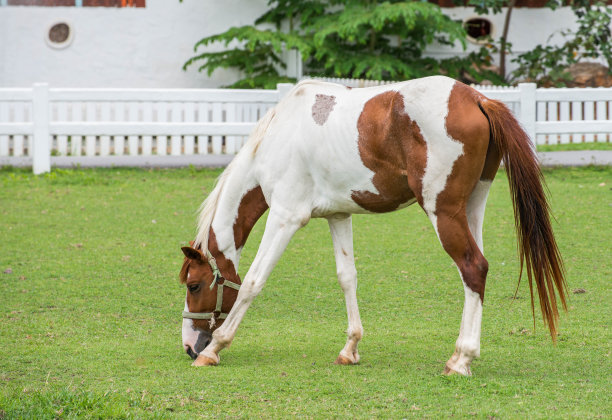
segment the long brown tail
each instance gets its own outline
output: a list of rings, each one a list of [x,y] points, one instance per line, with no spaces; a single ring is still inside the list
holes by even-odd
[[[567,294],[563,263],[553,233],[549,216],[549,208],[543,186],[543,179],[535,152],[531,145],[529,137],[509,110],[502,102],[484,99],[478,104],[489,120],[492,140],[502,154],[505,168],[508,177],[513,205],[521,267],[519,278],[519,285],[524,265],[526,269],[530,288],[532,311],[535,317],[534,306],[533,281],[535,280],[543,319],[549,328],[553,341],[556,341],[559,314],[554,288],[558,292],[563,308],[567,310],[566,298]]]

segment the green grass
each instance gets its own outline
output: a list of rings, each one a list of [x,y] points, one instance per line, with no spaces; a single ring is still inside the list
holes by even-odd
[[[601,151],[612,150],[612,142],[592,142],[590,143],[571,143],[565,144],[543,145],[537,145],[537,151],[542,152],[567,151]]]
[[[180,329],[185,289],[176,279],[183,258],[179,248],[194,237],[195,212],[219,172],[201,170],[57,170],[45,176],[34,176],[24,170],[0,170],[0,418],[191,418],[195,417],[316,418],[430,418],[463,417],[490,418],[611,418],[611,317],[612,169],[594,167],[546,170],[558,242],[565,259],[570,292],[582,288],[586,293],[571,294],[569,313],[562,315],[559,343],[554,347],[538,315],[534,332],[526,283],[521,284],[518,300],[512,301],[519,269],[508,188],[502,171],[493,185],[485,218],[484,247],[490,265],[484,311],[481,358],[472,363],[473,377],[446,377],[440,374],[454,347],[462,311],[463,291],[457,271],[441,248],[428,220],[417,206],[383,216],[354,216],[356,262],[360,280],[358,294],[365,335],[360,347],[361,365],[346,367],[331,364],[345,341],[346,318],[344,300],[336,280],[331,241],[325,221],[315,219],[296,236],[246,316],[231,347],[221,353],[221,366],[195,369],[181,347]],[[264,226],[259,222],[244,251],[240,271],[243,276],[253,258]]]

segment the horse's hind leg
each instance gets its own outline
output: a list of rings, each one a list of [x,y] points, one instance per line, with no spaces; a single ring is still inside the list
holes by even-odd
[[[465,299],[459,336],[456,342],[456,350],[447,363],[445,369],[445,374],[458,373],[470,376],[470,365],[473,358],[480,356],[480,344],[482,309],[488,263],[483,254],[483,245],[482,232],[485,208],[491,181],[480,179],[471,195],[467,205],[467,217],[469,229],[478,248],[473,257],[473,267],[469,267],[470,263],[463,262],[464,272],[461,265],[457,263],[463,280]]]
[[[479,181],[465,206],[461,204],[440,203],[435,219],[439,238],[444,248],[457,265],[463,282],[465,298],[460,330],[455,351],[446,364],[445,369],[445,374],[458,373],[464,375],[471,375],[470,366],[473,359],[480,355],[480,341],[483,301],[488,264],[482,253],[482,223],[484,216],[484,209],[490,185],[490,181]]]
[[[360,318],[356,295],[357,280],[354,262],[353,249],[352,227],[350,215],[336,215],[328,218],[328,221],[333,241],[338,280],[345,295],[348,319],[347,342],[334,363],[346,365],[358,363],[360,358],[357,349],[358,343],[361,339],[363,334],[362,324]]]

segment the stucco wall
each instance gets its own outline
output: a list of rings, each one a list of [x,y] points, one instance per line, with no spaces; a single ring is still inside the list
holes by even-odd
[[[224,71],[217,72],[211,77],[197,71],[197,65],[184,72],[181,65],[193,54],[193,45],[205,36],[221,32],[232,26],[249,24],[266,9],[267,0],[183,0],[146,0],[146,8],[62,7],[36,7],[10,6],[0,7],[0,86],[7,87],[28,86],[36,82],[47,82],[54,86],[76,87],[217,87],[234,81],[236,73]],[[48,46],[45,39],[49,26],[60,20],[66,20],[72,25],[74,32],[73,42],[67,48],[58,50]]]

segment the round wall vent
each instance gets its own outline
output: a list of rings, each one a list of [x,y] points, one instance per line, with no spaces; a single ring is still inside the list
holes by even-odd
[[[493,25],[490,20],[480,17],[468,18],[464,23],[464,27],[467,33],[469,41],[480,44],[487,42],[489,38],[493,36]]]
[[[49,46],[53,48],[60,49],[65,48],[70,45],[73,39],[73,28],[68,22],[64,21],[60,21],[50,25],[46,33],[45,38]]]

